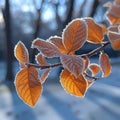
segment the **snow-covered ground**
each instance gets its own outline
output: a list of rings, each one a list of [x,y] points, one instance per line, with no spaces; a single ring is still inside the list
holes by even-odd
[[[120,63],[120,59],[116,59],[118,60],[111,60],[113,64],[113,67],[111,75],[107,78],[102,79],[96,82],[88,91],[85,97],[86,98],[80,98],[72,96],[66,93],[63,89],[60,84],[55,84],[57,83],[51,84],[52,83],[46,84],[44,86],[43,94],[37,104],[34,108],[30,108],[19,99],[16,93],[16,92],[12,86],[8,87],[7,85],[3,84],[0,85],[0,120],[119,120],[120,118]]]

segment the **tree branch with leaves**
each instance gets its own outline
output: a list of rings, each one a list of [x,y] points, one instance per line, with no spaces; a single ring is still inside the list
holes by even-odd
[[[110,75],[111,71],[111,66],[109,57],[106,52],[105,54],[104,48],[109,45],[111,44],[112,48],[115,50],[120,50],[120,35],[119,31],[120,17],[116,16],[114,17],[120,11],[120,7],[118,5],[117,1],[113,1],[115,2],[108,5],[110,5],[106,15],[111,24],[108,28],[105,26],[97,24],[92,18],[79,18],[74,20],[69,23],[63,31],[62,36],[63,37],[53,36],[51,37],[46,40],[44,40],[40,38],[33,40],[32,44],[32,48],[36,48],[39,52],[37,56],[36,54],[35,60],[37,61],[37,64],[29,63],[29,54],[27,49],[24,44],[20,41],[16,45],[14,50],[15,56],[19,62],[20,64],[20,70],[17,74],[15,80],[15,84],[17,92],[21,99],[26,103],[31,106],[34,106],[38,100],[42,92],[42,86],[49,75],[51,69],[55,67],[63,67],[63,69],[60,75],[60,82],[63,88],[70,94],[75,95],[73,96],[83,97],[87,91],[88,89],[94,82],[103,77],[107,77]],[[74,53],[78,50],[82,47],[83,47],[86,42],[92,43],[95,45],[99,44],[100,46],[92,51],[89,52],[89,53],[77,55]],[[60,60],[60,63],[57,63],[53,64],[47,63],[46,59],[53,58],[57,56]],[[90,58],[91,57],[96,54],[100,55],[99,56],[99,64],[93,63],[91,63]],[[38,71],[44,69],[46,69],[45,70],[41,76]],[[107,42],[104,38],[104,34],[105,36],[106,34],[109,39]],[[98,77],[97,74],[102,71],[102,75]],[[113,28],[116,26],[116,29],[114,29]],[[113,14],[114,11],[116,14]],[[116,30],[117,29],[118,29],[117,33]],[[89,70],[90,72],[87,71]]]

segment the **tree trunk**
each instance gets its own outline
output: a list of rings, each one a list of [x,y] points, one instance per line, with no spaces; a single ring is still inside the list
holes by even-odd
[[[72,15],[74,7],[74,4],[75,0],[70,0],[68,5],[68,3],[67,2],[68,6],[68,13],[66,19],[63,24],[63,28],[65,28],[65,27],[72,19]]]
[[[13,60],[13,52],[12,48],[11,33],[11,25],[10,27],[11,22],[10,19],[11,21],[10,14],[10,7],[9,0],[6,0],[5,7],[5,9],[3,11],[3,15],[5,23],[5,28],[6,42],[6,56],[7,54],[6,59],[7,66],[5,67],[7,67],[6,70],[6,80],[11,80],[9,81],[13,80],[13,64],[12,66]]]
[[[42,1],[39,8],[36,7],[35,1],[33,1],[35,7],[37,11],[37,18],[35,26],[35,31],[33,35],[33,39],[35,39],[40,36],[37,35],[39,35],[41,23],[41,9],[43,5],[44,1],[45,0],[42,0]],[[31,53],[31,58],[30,56],[31,61],[29,62],[34,63],[35,61],[35,55],[37,50],[36,49],[32,49],[30,53]]]
[[[94,0],[93,7],[93,8],[91,12],[90,17],[94,17],[95,14],[98,6],[99,6],[99,0]]]

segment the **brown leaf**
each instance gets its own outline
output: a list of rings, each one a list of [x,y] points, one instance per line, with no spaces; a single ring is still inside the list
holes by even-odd
[[[15,56],[19,62],[24,63],[22,64],[27,63],[28,63],[29,59],[28,51],[24,44],[20,41],[19,41],[15,47],[14,52]]]
[[[102,77],[106,77],[110,75],[111,70],[111,66],[109,56],[105,53],[101,53],[100,56],[100,66],[102,70],[103,74]]]
[[[40,80],[41,84],[43,84],[46,80],[50,72],[50,69],[48,69],[41,75]]]
[[[44,66],[48,65],[48,64],[44,56],[40,53],[37,55],[36,54],[36,59],[37,63],[41,65],[46,65]]]
[[[87,83],[85,77],[84,79],[83,75],[79,75],[78,78],[74,78],[76,77],[70,72],[66,69],[64,69],[61,74],[60,79],[61,84],[64,89],[70,94],[75,95],[73,96],[78,96],[83,97],[85,95],[87,87]]]
[[[109,31],[108,34],[109,39],[113,49],[116,50],[120,50],[120,33],[113,32]]]
[[[60,59],[61,57],[61,61],[62,63],[64,68],[66,68],[66,69],[74,74],[76,78],[83,72],[84,68],[84,62],[82,58],[74,55],[63,55],[65,54],[61,55]]]
[[[34,106],[38,100],[38,99],[40,96],[42,91],[42,87],[41,84],[38,79],[38,73],[36,69],[34,68],[25,68],[18,72],[17,76],[16,74],[15,84],[17,92],[21,99],[27,104],[31,106]]]
[[[92,77],[93,76],[97,75],[100,70],[100,66],[97,64],[93,63],[89,65],[89,68],[92,73]]]
[[[63,39],[62,40],[64,41],[62,41],[68,53],[73,52],[77,50],[82,47],[85,42],[86,42],[87,34],[87,27],[86,23],[82,20],[81,19],[77,19],[75,20],[74,20],[68,24],[68,26],[64,29],[63,33],[62,37],[63,35]]]
[[[46,57],[50,58],[55,57],[59,57],[61,54],[57,47],[53,44],[47,41],[45,41],[41,39],[37,38],[39,39],[34,40],[32,44],[32,48],[36,48]]]
[[[83,19],[85,20],[88,26],[88,39],[87,37],[88,42],[95,43],[93,44],[98,44],[102,42],[104,37],[104,35],[102,27],[100,25],[96,24],[92,18],[87,18]]]

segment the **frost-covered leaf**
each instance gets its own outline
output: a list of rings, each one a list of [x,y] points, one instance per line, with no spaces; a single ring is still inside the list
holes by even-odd
[[[106,77],[110,75],[111,71],[111,66],[109,56],[105,53],[101,53],[100,56],[100,66],[102,70],[103,74],[102,77]]]
[[[29,59],[28,51],[24,44],[20,41],[19,41],[15,47],[14,52],[15,56],[19,62],[24,63],[22,64],[27,63],[28,63]]]
[[[90,71],[92,72],[92,76],[93,76],[97,75],[100,70],[100,66],[99,65],[95,63],[91,63],[89,66]]]
[[[100,25],[96,24],[92,18],[87,18],[83,19],[85,20],[88,26],[88,39],[87,37],[88,42],[95,43],[93,44],[98,44],[102,42],[104,37],[104,35],[102,27]]]
[[[66,69],[64,69],[61,74],[60,77],[60,81],[63,88],[70,94],[75,95],[73,96],[78,96],[83,97],[85,95],[87,87],[87,82],[85,78],[84,79],[83,75],[79,75],[77,79],[71,72],[70,72]]]
[[[40,82],[39,81],[38,77],[38,73],[36,69],[34,68],[24,68],[26,69],[22,69],[21,72],[20,70],[16,76],[15,82],[15,86],[18,94],[23,101],[27,104],[31,106],[34,106],[38,100],[38,99],[40,96],[42,91],[42,87]]]
[[[67,25],[63,32],[62,39],[63,37],[62,41],[68,53],[75,51],[82,47],[85,42],[86,42],[87,34],[87,27],[86,23],[82,20],[80,19],[76,19],[74,20]]]
[[[45,41],[41,39],[37,38],[37,39],[33,41],[32,46],[32,48],[36,48],[45,56],[49,58],[55,57],[59,57],[61,53],[60,52],[58,48],[53,44],[51,42]]]
[[[106,13],[106,16],[110,23],[113,24],[119,24],[120,22],[120,6],[115,4],[113,4],[108,10]]]
[[[61,57],[61,61],[62,63],[64,68],[66,68],[66,69],[74,74],[76,78],[81,74],[82,74],[82,73],[84,69],[84,62],[82,58],[74,55],[63,55],[65,54],[61,55],[60,59]]]
[[[120,33],[114,32],[109,31],[108,33],[108,37],[113,49],[116,50],[120,50]]]

